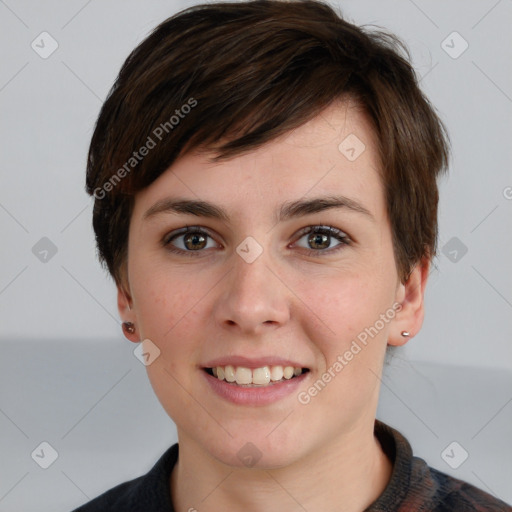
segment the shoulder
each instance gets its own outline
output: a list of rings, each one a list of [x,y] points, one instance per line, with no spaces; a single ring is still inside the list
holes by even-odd
[[[434,468],[427,466],[430,478],[423,480],[427,485],[432,481],[437,488],[433,498],[435,505],[434,512],[512,512],[512,507],[499,499],[467,482],[458,479],[444,473]]]
[[[439,512],[512,512],[512,507],[504,502],[484,491],[464,481],[460,480],[430,466],[423,459],[413,455],[412,449],[408,441],[401,433],[389,426],[376,420],[375,433],[384,451],[393,463],[393,470],[389,483],[381,496],[365,512],[408,512],[412,511]]]
[[[88,502],[77,508],[72,512],[92,512],[108,510],[114,511],[121,510],[136,510],[136,506],[139,501],[137,497],[140,493],[140,484],[146,477],[142,476],[133,480],[122,483],[107,491]]]
[[[72,511],[75,512],[98,512],[107,510],[111,512],[129,512],[134,511],[155,512],[163,511],[172,512],[172,501],[170,493],[170,476],[178,456],[178,444],[174,444],[164,453],[148,473],[132,480],[121,483]]]

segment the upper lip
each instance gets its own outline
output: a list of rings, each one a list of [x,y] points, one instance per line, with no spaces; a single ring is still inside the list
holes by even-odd
[[[260,368],[266,366],[282,366],[284,367],[289,366],[297,368],[306,368],[306,366],[295,361],[275,356],[270,356],[254,358],[250,358],[243,356],[228,356],[214,359],[209,361],[202,366],[206,368],[223,367],[229,365],[239,367],[239,366],[253,369],[256,368]]]

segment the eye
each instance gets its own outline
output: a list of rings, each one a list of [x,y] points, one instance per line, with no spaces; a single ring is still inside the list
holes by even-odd
[[[217,245],[213,240],[209,233],[199,227],[191,226],[186,226],[186,227],[168,234],[162,241],[163,246],[172,252],[182,254],[189,253],[200,252],[204,249],[208,249],[216,246]]]
[[[322,255],[325,253],[331,254],[339,250],[343,249],[343,247],[352,243],[352,242],[346,233],[336,228],[329,226],[308,226],[300,231],[300,236],[299,240],[306,239],[306,246],[298,244],[301,247],[305,248],[308,254],[317,256]],[[332,246],[332,240],[333,238],[339,241],[337,245]]]
[[[352,243],[350,237],[342,231],[336,228],[329,226],[309,226],[302,229],[299,233],[299,241],[305,239],[305,246],[297,242],[295,244],[304,249],[307,254],[317,256],[325,254],[331,254]],[[218,245],[207,231],[197,226],[188,226],[172,232],[165,236],[162,241],[162,245],[171,252],[183,255],[192,256],[198,255],[205,249],[209,249],[214,248]],[[337,240],[337,244],[333,246],[333,239]]]

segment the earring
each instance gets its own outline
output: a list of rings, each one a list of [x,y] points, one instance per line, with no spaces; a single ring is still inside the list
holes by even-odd
[[[134,334],[135,332],[135,325],[131,322],[123,322],[122,325],[123,331],[126,333],[130,334]]]
[[[402,331],[401,334],[403,337],[409,337],[410,335],[411,334],[407,331]]]

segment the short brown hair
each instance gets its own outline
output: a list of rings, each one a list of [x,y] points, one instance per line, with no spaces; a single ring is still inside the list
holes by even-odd
[[[347,22],[326,3],[312,0],[255,0],[198,5],[184,10],[161,23],[127,58],[100,112],[89,149],[86,184],[88,193],[95,196],[93,223],[100,258],[118,284],[126,258],[129,224],[136,193],[151,184],[181,155],[194,148],[216,149],[216,161],[252,150],[309,121],[335,100],[350,98],[363,108],[372,123],[378,138],[387,210],[391,225],[397,270],[402,281],[406,280],[415,264],[425,257],[431,258],[436,254],[438,189],[437,177],[448,165],[448,140],[444,126],[421,91],[406,48],[396,37],[380,30],[369,31]]]

